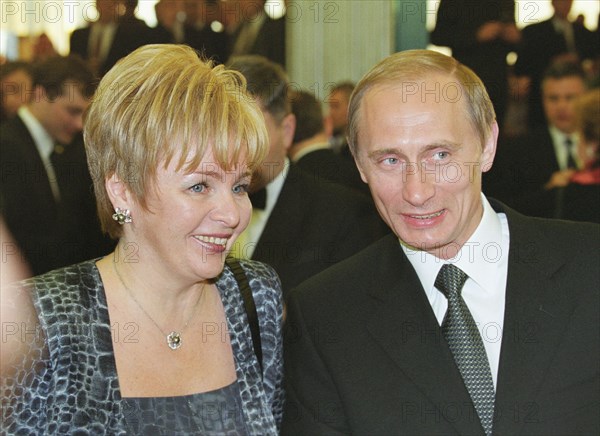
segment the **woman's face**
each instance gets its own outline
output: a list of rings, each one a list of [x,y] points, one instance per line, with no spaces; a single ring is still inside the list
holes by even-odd
[[[174,273],[181,280],[194,282],[216,277],[222,271],[225,258],[239,235],[248,225],[251,214],[251,205],[246,191],[252,177],[245,161],[239,163],[234,170],[225,171],[215,160],[211,151],[207,151],[199,167],[192,172],[182,169],[176,170],[177,155],[166,169],[162,165],[158,168],[155,187],[147,193],[147,210],[136,204],[130,208],[133,222],[126,227],[124,237],[126,243],[133,244],[125,247],[130,252],[137,251],[139,258],[162,270],[171,278]]]

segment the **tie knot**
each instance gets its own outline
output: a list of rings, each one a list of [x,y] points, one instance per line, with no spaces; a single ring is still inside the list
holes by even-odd
[[[444,294],[448,299],[449,295],[456,293],[460,294],[463,286],[468,278],[467,274],[459,268],[451,264],[444,264],[437,276],[434,286]]]

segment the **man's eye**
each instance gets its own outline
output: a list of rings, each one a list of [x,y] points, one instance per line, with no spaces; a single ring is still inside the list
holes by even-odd
[[[382,162],[387,165],[394,165],[398,164],[399,161],[398,158],[393,157],[384,158]]]
[[[433,156],[435,160],[443,160],[448,158],[450,154],[446,151],[439,151],[441,152],[436,152]]]

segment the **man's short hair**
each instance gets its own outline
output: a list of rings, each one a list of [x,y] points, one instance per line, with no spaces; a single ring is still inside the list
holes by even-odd
[[[335,84],[331,90],[330,95],[336,92],[341,92],[347,95],[349,99],[356,86],[354,82],[348,81],[343,81],[345,82],[340,82]]]
[[[358,146],[359,124],[361,113],[361,104],[364,96],[369,90],[378,85],[388,85],[407,86],[417,84],[434,74],[443,75],[456,80],[460,94],[459,98],[464,101],[464,105],[468,119],[478,135],[482,146],[492,132],[492,126],[496,118],[494,108],[487,92],[481,80],[472,70],[451,57],[434,51],[426,50],[408,50],[393,54],[382,60],[365,75],[357,85],[352,95],[349,107],[349,119],[348,142],[353,155],[357,156]]]
[[[81,94],[85,98],[91,98],[95,90],[97,82],[93,73],[82,59],[74,54],[66,57],[60,56],[52,56],[34,65],[32,75],[33,87],[39,86],[44,89],[46,98],[51,100],[61,96],[66,93],[70,92],[69,88],[74,86]]]
[[[257,55],[245,55],[234,57],[228,64],[228,68],[238,71],[246,78],[247,84],[247,90],[257,99],[258,99],[264,110],[270,113],[277,121],[281,121],[285,116],[291,113],[291,104],[289,100],[289,81],[287,75],[282,67],[278,64],[269,60],[265,57]]]
[[[323,116],[321,104],[312,93],[305,91],[297,91],[292,93],[290,97],[292,109],[292,113],[296,116],[296,127],[293,142],[294,144],[314,136],[320,133],[324,130],[323,121]]]
[[[585,82],[586,78],[585,73],[582,67],[578,62],[566,61],[558,61],[553,63],[545,70],[543,74],[541,83],[543,88],[544,82],[549,79],[560,80],[569,77],[578,77]]]

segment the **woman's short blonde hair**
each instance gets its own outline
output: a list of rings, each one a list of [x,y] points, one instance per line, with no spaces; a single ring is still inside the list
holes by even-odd
[[[182,45],[161,44],[143,46],[118,62],[101,80],[84,121],[84,136],[89,168],[93,178],[99,216],[103,230],[114,238],[121,237],[122,228],[111,218],[114,211],[105,186],[105,180],[114,175],[124,182],[139,204],[146,208],[146,194],[153,185],[159,165],[167,167],[173,158],[178,157],[177,169],[196,170],[209,146],[218,164],[229,171],[243,158],[251,172],[263,161],[268,144],[264,118],[255,100],[246,93],[246,82],[241,74],[201,60],[193,49]]]
[[[456,80],[459,89],[448,90],[448,95],[444,95],[445,89],[434,89],[433,92],[439,92],[438,98],[450,98],[457,101],[464,97],[466,112],[470,122],[477,133],[483,145],[488,138],[492,131],[492,126],[496,118],[493,106],[485,87],[479,77],[470,69],[453,58],[434,51],[426,50],[408,50],[390,55],[378,63],[362,78],[353,91],[349,105],[348,143],[353,155],[357,157],[360,115],[362,99],[369,90],[378,85],[399,85],[408,92],[422,92],[426,97],[433,90],[419,89],[419,83],[430,76],[440,74]]]

